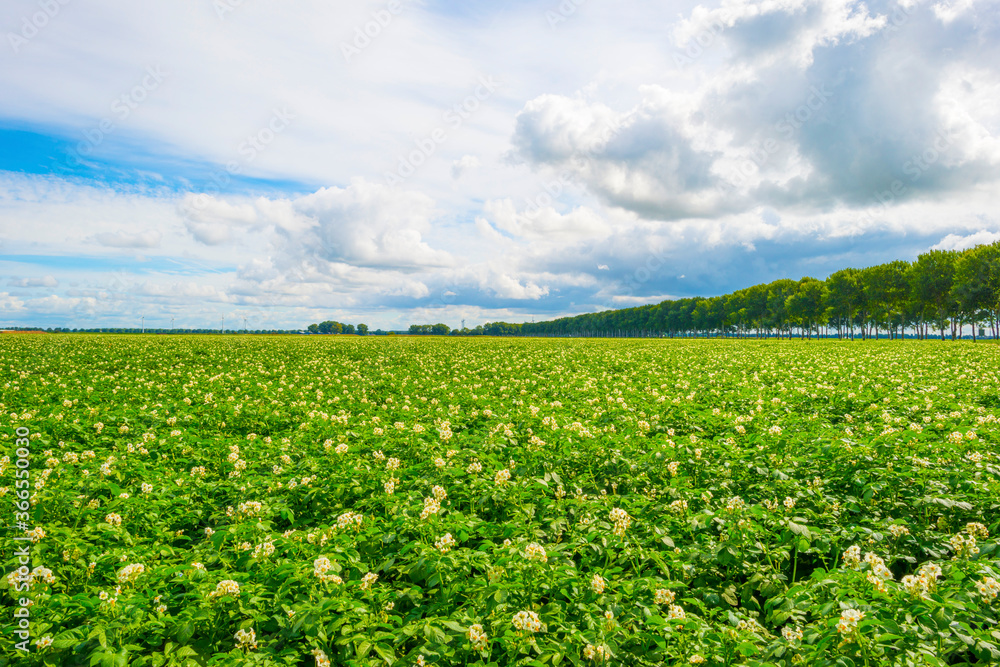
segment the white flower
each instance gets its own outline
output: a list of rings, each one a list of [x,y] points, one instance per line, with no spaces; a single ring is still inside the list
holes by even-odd
[[[456,542],[450,533],[447,533],[435,542],[435,548],[444,553],[448,552],[452,548],[456,546]]]
[[[218,583],[215,590],[209,594],[210,598],[225,596],[236,596],[240,594],[240,587],[238,583],[232,580],[223,580]]]
[[[378,580],[378,575],[374,573],[369,572],[362,577],[361,586],[360,586],[362,590],[369,590],[374,583]]]
[[[537,613],[530,611],[519,611],[514,616],[512,620],[513,625],[518,630],[533,633],[539,632],[543,628]]]
[[[236,632],[235,637],[238,643],[238,648],[244,648],[257,649],[257,644],[254,629],[245,630],[241,629]]]

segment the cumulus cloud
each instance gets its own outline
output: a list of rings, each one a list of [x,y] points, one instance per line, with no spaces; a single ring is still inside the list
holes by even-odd
[[[674,42],[682,48],[705,41],[712,42],[718,35],[740,60],[763,58],[768,65],[780,60],[790,61],[799,67],[807,67],[812,64],[815,50],[833,44],[850,43],[869,36],[885,26],[888,21],[884,15],[872,14],[866,4],[851,0],[782,0],[762,2],[755,0],[731,0],[712,10],[702,5],[695,6],[689,17],[680,21],[673,31]]]
[[[939,250],[965,250],[980,245],[985,245],[1000,241],[1000,232],[995,232],[984,230],[979,232],[965,236],[954,234],[950,234],[945,237],[938,243],[931,247],[932,249]]]
[[[253,205],[247,203],[235,204],[218,197],[205,194],[187,194],[180,203],[179,209],[188,230],[198,242],[208,245],[216,245],[227,244],[237,240],[240,233],[257,231],[262,228],[257,212]]]
[[[453,261],[449,253],[431,248],[423,239],[422,234],[429,230],[434,211],[434,200],[421,193],[396,189],[358,179],[346,188],[330,187],[291,201],[291,209],[308,223],[308,229],[297,235],[285,229],[286,234],[305,255],[330,262],[346,262],[356,266],[405,269],[429,266],[447,266]]]
[[[943,191],[958,191],[997,180],[999,70],[983,62],[983,50],[1000,57],[997,46],[967,45],[969,31],[986,40],[990,26],[946,26],[916,5],[903,13],[905,28],[888,24],[886,16],[850,0],[791,0],[763,3],[740,0],[712,10],[699,6],[674,30],[679,45],[696,44],[706,25],[730,67],[683,88],[652,83],[639,88],[641,100],[631,107],[613,111],[606,103],[581,96],[543,94],[527,102],[517,116],[513,137],[514,155],[536,168],[563,172],[610,205],[631,210],[652,221],[715,217],[764,205],[827,212],[838,206],[869,207],[940,196]],[[950,49],[928,53],[926,41],[951,44]],[[688,71],[709,65],[695,61]],[[747,59],[748,50],[762,57]]]
[[[25,303],[22,299],[12,295],[8,292],[0,292],[0,312],[13,313],[17,311],[23,311]]]

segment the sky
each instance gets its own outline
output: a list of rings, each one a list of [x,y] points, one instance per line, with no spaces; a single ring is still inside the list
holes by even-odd
[[[396,330],[418,322],[473,327],[491,321],[534,321],[691,296],[713,296],[777,278],[824,277],[839,269],[913,258],[931,248],[960,249],[1000,239],[1000,4],[993,0],[724,0],[718,1],[338,0],[4,0],[0,16],[0,326],[213,328],[298,329],[326,319]]]

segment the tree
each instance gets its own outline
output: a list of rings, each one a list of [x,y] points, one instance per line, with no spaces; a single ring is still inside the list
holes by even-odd
[[[355,329],[354,325],[348,324],[344,324],[342,328],[342,333],[348,335],[352,335],[355,333]]]
[[[319,325],[314,323],[315,324],[310,324],[308,327],[308,331],[313,334],[315,334],[319,333]]]
[[[807,331],[810,340],[814,326],[818,324],[825,307],[826,290],[823,282],[813,278],[804,277],[798,282],[795,292],[787,297],[785,307],[789,317],[799,323],[803,331]]]
[[[319,324],[319,333],[326,334],[341,333],[341,324],[337,322],[333,321],[325,321]]]
[[[826,284],[828,294],[827,299],[827,304],[833,315],[837,324],[839,337],[843,335],[843,327],[850,326],[850,337],[853,341],[854,332],[853,327],[853,320],[860,301],[860,292],[857,279],[858,270],[849,268],[835,272],[827,279]]]
[[[955,312],[952,291],[954,286],[956,253],[952,251],[932,250],[919,256],[912,266],[910,283],[911,291],[920,305],[921,316],[932,318],[938,324],[941,334],[941,339],[945,340],[945,330],[947,321]]]
[[[361,323],[357,325],[357,334],[361,336],[367,335],[369,331],[367,324]]]
[[[988,320],[994,336],[996,337],[995,319],[1000,308],[1000,241],[991,245],[976,247],[962,252],[956,260],[955,269],[955,282],[952,296],[964,318],[972,323],[974,341],[976,337],[976,327],[984,319]]]

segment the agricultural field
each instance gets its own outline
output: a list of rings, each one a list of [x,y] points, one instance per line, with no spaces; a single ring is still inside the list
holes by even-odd
[[[0,492],[5,510],[0,665],[867,665],[1000,664],[1000,557],[995,536],[1000,532],[1000,347],[993,343],[445,338],[58,336],[0,338]],[[15,651],[20,609],[30,612],[30,653]],[[27,469],[30,498],[19,516],[17,474]],[[22,567],[15,551],[26,548],[31,563]],[[26,469],[17,450],[30,450]]]

